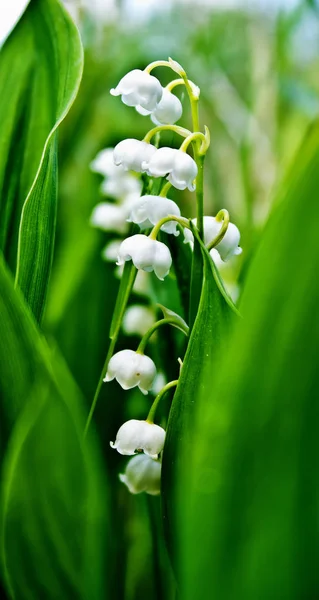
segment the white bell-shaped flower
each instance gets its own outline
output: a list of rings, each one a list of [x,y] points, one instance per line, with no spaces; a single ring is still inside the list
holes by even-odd
[[[126,349],[118,352],[112,356],[108,364],[107,372],[103,381],[108,382],[116,379],[123,389],[127,390],[137,386],[141,390],[143,394],[147,394],[152,386],[156,373],[156,368],[154,362],[149,357],[129,349]]]
[[[220,243],[215,248],[224,262],[230,259],[232,256],[241,254],[242,250],[239,246],[240,238],[240,233],[237,227],[233,223],[229,223],[226,233]],[[222,226],[222,221],[217,221],[215,217],[205,216],[204,219],[204,243],[207,245],[216,238]],[[190,230],[184,229],[185,242],[190,242],[193,246],[193,235]],[[197,218],[191,220],[196,227],[197,222]],[[211,258],[215,258],[213,254]]]
[[[181,102],[178,97],[177,97],[164,87],[162,98],[150,116],[153,123],[156,125],[174,124],[181,118],[183,110]]]
[[[158,79],[147,72],[138,69],[134,69],[125,75],[120,81],[116,88],[109,91],[114,96],[121,96],[123,103],[132,107],[141,107],[147,111],[152,112],[160,101],[163,93],[163,89]]]
[[[176,189],[183,190],[187,188],[191,191],[195,190],[194,179],[196,178],[198,171],[197,166],[193,158],[183,151],[174,149],[167,147],[162,147],[152,154],[151,158],[142,162],[142,169],[146,171],[149,176],[158,177],[162,177],[168,174],[167,178]]]
[[[198,171],[197,165],[193,158],[186,153],[178,150],[174,162],[174,166],[167,178],[172,184],[176,189],[183,190],[187,188],[191,191],[195,191],[195,186],[194,181],[197,175]]]
[[[139,269],[149,272],[153,271],[160,280],[163,280],[168,273],[172,264],[172,260],[170,252],[167,246],[161,242],[151,239],[143,234],[136,234],[124,240],[120,246],[117,264],[120,265],[130,259],[138,270]]]
[[[146,195],[139,198],[138,202],[132,208],[128,221],[139,225],[139,227],[143,230],[151,227],[157,223],[163,218],[169,215],[174,215],[179,217],[181,213],[179,208],[175,202],[167,198],[159,196]],[[167,233],[176,235],[179,235],[176,222],[172,221],[162,225],[161,229]]]
[[[133,419],[124,423],[120,428],[116,437],[115,443],[110,442],[111,447],[115,449],[122,455],[134,455],[136,451],[141,450],[153,459],[157,459],[164,446],[165,436],[165,430],[161,427],[153,423],[146,421]]]
[[[138,335],[143,336],[154,323],[155,321],[155,316],[153,311],[149,306],[135,304],[128,307],[125,312],[123,317],[122,326],[124,332],[129,335]]]
[[[114,231],[120,233],[126,233],[128,228],[127,223],[127,212],[124,207],[115,204],[104,202],[106,203],[100,203],[96,205],[92,212],[90,220],[90,224],[94,227],[101,229],[104,231]]]
[[[121,165],[126,170],[132,170],[137,172],[141,172],[145,169],[141,166],[150,160],[152,156],[157,150],[154,146],[146,142],[135,139],[129,139],[131,138],[120,141],[114,148],[113,157],[115,165]]]
[[[126,485],[131,494],[137,494],[145,492],[151,495],[156,495],[160,494],[161,484],[161,463],[157,460],[155,460],[145,454],[138,454],[130,459],[126,467],[124,474],[120,474],[119,477],[120,481]]]

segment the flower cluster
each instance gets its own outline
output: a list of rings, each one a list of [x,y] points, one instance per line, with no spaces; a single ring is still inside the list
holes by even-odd
[[[144,71],[136,69],[126,74],[111,92],[112,96],[120,96],[124,104],[134,108],[142,115],[149,115],[156,127],[150,130],[142,140],[130,138],[120,141],[113,150],[107,149],[101,152],[92,163],[91,168],[105,177],[101,191],[114,199],[116,203],[102,203],[95,206],[90,223],[107,231],[114,230],[124,235],[130,222],[141,231],[121,240],[112,240],[103,253],[107,260],[115,260],[120,268],[128,261],[132,261],[138,272],[153,272],[158,279],[163,280],[169,274],[173,261],[168,245],[156,238],[161,232],[177,237],[182,227],[184,232],[184,242],[194,247],[194,233],[202,246],[218,268],[233,257],[241,253],[239,229],[229,219],[228,213],[224,208],[215,216],[204,216],[199,227],[196,217],[191,221],[181,215],[180,206],[166,195],[172,185],[178,190],[196,191],[196,178],[203,191],[203,160],[209,146],[209,132],[191,131],[174,124],[182,117],[182,106],[180,100],[171,91],[177,85],[185,85],[191,103],[197,106],[200,89],[187,79],[185,71],[171,59],[150,64]],[[165,430],[152,421],[161,396],[178,381],[167,383],[159,390],[146,420],[131,419],[123,424],[117,433],[115,441],[109,444],[121,454],[133,456],[120,478],[132,493],[146,492],[150,494],[160,493],[161,454],[165,439]],[[154,322],[154,315],[148,307],[131,306],[126,311],[123,321],[128,333],[141,333],[142,339],[136,351],[126,349],[116,352],[109,360],[104,382],[116,380],[125,391],[137,387],[145,396],[153,387],[158,372],[152,359],[144,354],[146,344],[155,330],[163,324],[170,324],[180,329],[188,336],[188,327],[183,319],[168,309],[163,308],[164,319]],[[169,129],[184,139],[178,149],[151,144],[153,136]],[[157,66],[168,66],[182,78],[172,81],[166,88],[149,72]],[[157,195],[150,195],[153,179],[166,178],[166,182],[157,187]],[[197,214],[202,216],[202,192],[197,192]],[[141,182],[138,174],[143,174],[145,193],[141,196]],[[188,152],[189,147],[193,148],[191,156]]]

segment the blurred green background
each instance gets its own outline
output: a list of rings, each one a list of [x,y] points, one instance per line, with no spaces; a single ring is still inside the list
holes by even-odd
[[[243,286],[248,266],[270,211],[274,195],[307,129],[318,113],[319,24],[316,2],[204,2],[145,2],[131,1],[81,3],[69,0],[65,3],[78,25],[84,46],[85,62],[83,81],[75,103],[59,131],[59,205],[55,255],[44,325],[47,336],[57,342],[76,380],[90,405],[107,350],[109,327],[119,282],[112,264],[101,260],[101,252],[107,241],[117,236],[92,229],[88,222],[93,208],[102,198],[100,191],[101,177],[91,172],[89,166],[98,151],[128,137],[141,139],[152,125],[147,117],[142,117],[108,93],[130,69],[145,67],[151,61],[171,56],[183,65],[189,76],[201,89],[200,120],[210,128],[212,141],[205,168],[205,194],[206,214],[215,214],[220,208],[227,208],[242,234],[243,254],[231,268],[228,277]],[[135,391],[125,392],[114,382],[104,387],[96,411],[95,419],[111,481],[113,566],[108,566],[113,597],[122,600],[173,598],[176,592],[161,534],[152,537],[151,531],[161,531],[159,499],[131,495],[117,479],[127,461],[108,447],[123,419],[144,417],[150,402]],[[165,331],[158,338],[159,346],[152,351],[158,365],[170,378],[177,375],[166,356],[176,359],[183,351],[179,335]],[[132,297],[131,302],[152,303],[155,298],[175,310],[180,308],[176,282],[169,280],[160,290],[152,273],[146,295]],[[188,192],[171,195],[180,204],[184,216],[195,217],[194,196]],[[123,336],[118,346],[136,348],[137,338]],[[186,100],[181,125],[190,126]],[[157,75],[163,84],[167,81],[167,70],[158,70]],[[162,588],[163,575],[170,585]],[[163,419],[167,411],[162,407]]]

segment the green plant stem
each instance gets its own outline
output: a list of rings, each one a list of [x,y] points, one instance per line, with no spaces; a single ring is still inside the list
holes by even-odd
[[[115,306],[113,319],[111,325],[110,342],[105,360],[94,396],[84,430],[84,439],[86,436],[90,426],[100,393],[109,362],[113,354],[118,338],[124,313],[126,308],[129,297],[133,287],[137,271],[133,265],[127,265],[127,268],[131,267],[131,270],[129,274],[128,280],[125,284],[125,291],[121,289],[124,282],[123,275]],[[116,323],[114,317],[114,316],[116,316]]]
[[[150,338],[157,329],[164,325],[170,325],[174,326],[182,331],[187,335],[189,334],[189,330],[187,325],[183,326],[181,321],[177,321],[174,317],[170,318],[164,318],[158,321],[146,332],[142,338],[140,343],[137,349],[137,352],[143,354],[146,346]]]
[[[183,227],[190,229],[189,221],[185,218],[181,217],[178,217],[174,215],[169,215],[167,216],[162,218],[153,228],[149,236],[150,239],[152,239],[156,240],[158,234],[162,226],[166,223],[171,221],[175,221],[177,222]]]
[[[218,221],[222,219],[222,225],[220,231],[216,237],[207,245],[207,250],[209,251],[214,248],[221,242],[225,235],[227,231],[229,224],[229,214],[227,210],[226,209],[222,209],[216,216],[216,220]]]
[[[172,388],[177,386],[178,384],[178,380],[173,380],[165,385],[156,397],[151,407],[147,417],[146,421],[150,423],[154,423],[154,419],[157,408],[162,398],[166,393],[168,391]]]
[[[165,183],[159,194],[160,197],[165,197],[165,199],[169,190],[172,186],[172,185],[169,181]]]
[[[151,139],[157,134],[163,131],[172,131],[176,133],[182,137],[187,138],[191,133],[188,129],[175,125],[159,125],[148,131],[148,132],[144,137],[143,141],[149,143],[150,143]]]

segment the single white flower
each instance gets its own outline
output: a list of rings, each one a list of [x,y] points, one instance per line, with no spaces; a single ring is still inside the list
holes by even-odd
[[[115,449],[122,455],[134,455],[139,450],[144,450],[142,451],[153,459],[157,459],[164,446],[165,436],[165,430],[156,424],[141,420],[132,419],[123,424],[118,431],[115,442],[116,443],[110,442],[111,447]]]
[[[181,102],[178,97],[177,97],[164,87],[162,98],[150,116],[153,123],[156,125],[174,124],[181,118],[183,110]]]
[[[108,364],[107,372],[103,381],[108,382],[116,379],[123,389],[127,390],[137,386],[141,390],[143,394],[147,394],[153,383],[156,373],[156,368],[154,362],[149,357],[129,349],[126,349],[118,352],[112,356]]]
[[[240,255],[243,249],[239,247],[240,237],[240,233],[237,227],[233,223],[229,223],[226,233],[220,243],[213,250],[217,250],[221,258],[224,262],[230,259],[234,255]],[[215,217],[205,216],[204,219],[204,243],[207,245],[216,238],[222,226],[222,221],[217,221]],[[185,242],[190,242],[193,246],[193,235],[191,231],[184,229]],[[197,222],[197,218],[191,220],[196,227]],[[212,254],[212,258],[214,259],[214,254]]]
[[[146,142],[131,138],[120,141],[114,148],[113,157],[115,165],[122,165],[125,170],[132,170],[137,172],[141,172],[144,170],[142,166],[145,161],[148,162],[157,149],[152,145]]]
[[[120,265],[130,259],[138,270],[139,269],[149,272],[153,271],[160,280],[163,280],[164,278],[169,272],[172,262],[171,254],[167,246],[161,242],[151,239],[143,234],[136,234],[124,240],[120,246],[117,264]]]
[[[108,262],[116,262],[120,245],[121,245],[122,240],[120,240],[114,239],[109,242],[103,249],[101,254],[103,259]]]
[[[197,166],[193,158],[183,151],[174,149],[167,147],[162,147],[152,154],[150,158],[142,162],[142,169],[146,171],[149,176],[160,177],[167,175],[167,180],[171,182],[174,187],[180,190],[187,188],[191,191],[195,190],[194,179],[196,178],[198,171]]]
[[[138,69],[134,69],[125,75],[120,81],[116,88],[111,89],[110,92],[113,96],[121,96],[123,103],[132,107],[140,107],[145,110],[152,112],[160,101],[163,93],[163,89],[157,78],[144,71]]]
[[[127,464],[124,474],[120,474],[119,477],[120,481],[126,485],[131,494],[137,494],[145,492],[151,495],[157,495],[160,493],[161,483],[161,463],[157,460],[155,460],[145,454],[139,454],[132,457]]]
[[[170,199],[159,196],[146,195],[139,198],[138,202],[132,208],[128,221],[138,224],[141,229],[146,229],[151,227],[163,218],[169,215],[174,215],[179,217],[181,214],[180,210],[176,203]],[[171,221],[162,225],[161,229],[167,233],[176,235],[179,235],[179,231],[177,231],[177,222]]]
[[[101,229],[104,231],[115,231],[119,233],[126,233],[128,228],[127,221],[127,211],[121,206],[115,204],[109,203],[98,203],[93,210],[90,220],[90,224],[94,227]]]
[[[131,335],[137,334],[138,335],[143,336],[154,323],[155,321],[155,316],[153,310],[149,307],[144,305],[140,305],[136,304],[128,307],[125,312],[123,317],[122,326],[123,330],[126,334]]]

